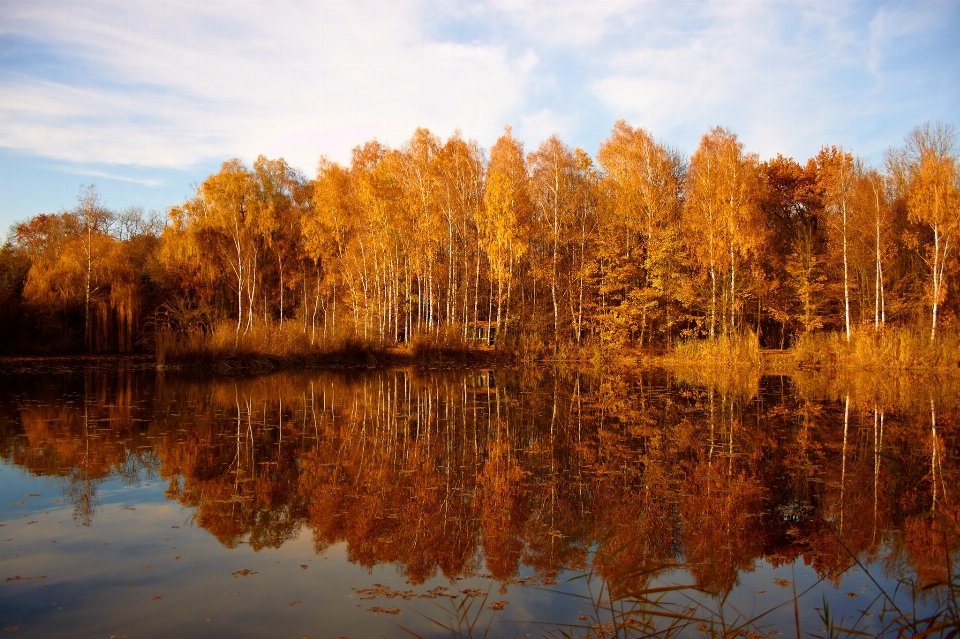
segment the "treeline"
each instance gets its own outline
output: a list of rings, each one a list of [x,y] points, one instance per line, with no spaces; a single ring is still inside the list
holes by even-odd
[[[349,167],[323,158],[312,181],[280,159],[258,158],[251,168],[233,159],[199,185],[195,196],[169,210],[165,223],[134,208],[117,214],[102,207],[93,188],[84,189],[76,210],[37,217],[14,226],[0,254],[0,328],[4,350],[151,350],[161,339],[172,340],[293,340],[308,349],[347,341],[383,347],[425,338],[497,340],[497,344],[556,351],[598,342],[667,348],[679,338],[715,338],[755,332],[765,347],[784,347],[814,330],[841,331],[847,338],[860,327],[923,326],[933,340],[939,326],[958,321],[956,236],[960,230],[960,171],[954,126],[937,123],[916,127],[901,146],[888,151],[883,167],[870,167],[844,148],[826,147],[804,164],[781,156],[761,162],[728,129],[712,128],[690,158],[621,120],[593,158],[553,136],[529,154],[508,128],[488,152],[457,134],[445,141],[421,128],[398,150],[372,140],[354,149]]]

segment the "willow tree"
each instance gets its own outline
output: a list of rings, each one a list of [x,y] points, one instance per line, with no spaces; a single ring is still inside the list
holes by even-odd
[[[130,242],[120,242],[110,232],[110,224],[114,217],[113,213],[103,207],[93,187],[82,189],[79,205],[75,211],[52,216],[42,215],[15,228],[17,242],[31,258],[31,265],[24,282],[23,297],[28,304],[41,309],[69,314],[71,309],[83,308],[84,346],[89,350],[102,350],[115,344],[122,353],[133,349],[134,331],[140,303],[140,282],[132,265]]]
[[[930,339],[935,340],[940,306],[946,295],[945,277],[947,265],[956,236],[960,229],[960,160],[957,153],[957,134],[954,126],[938,122],[934,124],[929,123],[916,127],[907,135],[905,147],[891,156],[891,167],[906,189],[908,211],[911,221],[928,226],[932,234],[932,245],[927,253],[931,272],[931,299],[932,313]]]
[[[721,276],[729,285],[724,307],[729,333],[734,333],[736,325],[738,266],[742,259],[758,250],[764,239],[764,231],[757,218],[759,171],[757,156],[744,154],[742,145],[733,133],[721,127],[716,127],[703,137],[692,158],[689,172],[685,216],[689,242],[699,262],[706,268],[710,282],[710,339],[716,336],[717,288]]]
[[[491,280],[495,279],[497,283],[497,330],[503,332],[509,319],[509,303],[514,270],[517,263],[526,253],[532,207],[528,190],[526,168],[522,143],[513,137],[509,125],[491,149],[484,200],[486,209],[482,227],[483,243],[491,274]],[[506,301],[504,297],[504,285],[506,285]]]

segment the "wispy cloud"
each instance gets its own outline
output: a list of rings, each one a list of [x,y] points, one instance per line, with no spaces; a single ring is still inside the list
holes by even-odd
[[[352,146],[373,136],[397,145],[418,126],[429,126],[444,135],[459,127],[475,136],[493,136],[520,105],[532,68],[530,55],[510,56],[498,46],[431,40],[422,35],[423,6],[416,2],[378,2],[336,3],[267,2],[59,3],[7,3],[0,37],[40,40],[69,72],[43,78],[27,69],[6,69],[0,81],[1,144],[9,148],[74,161],[181,167],[209,157],[282,155],[312,172],[320,151],[345,160]]]
[[[768,157],[781,152],[802,158],[814,154],[821,144],[836,143],[871,153],[879,145],[895,144],[919,114],[922,121],[924,109],[903,109],[909,94],[927,93],[927,113],[942,114],[952,96],[931,94],[931,69],[917,73],[918,58],[906,63],[916,72],[912,78],[898,78],[903,83],[895,90],[887,81],[896,59],[903,65],[903,47],[928,37],[945,38],[944,13],[958,13],[941,3],[910,4],[911,17],[899,16],[905,9],[870,3],[683,2],[659,12],[652,6],[639,24],[634,43],[620,47],[591,86],[596,96],[612,113],[628,118],[692,150],[698,137],[716,123],[734,128],[750,149]],[[900,41],[883,36],[893,21]],[[946,60],[929,60],[937,70],[947,68]]]
[[[64,167],[62,172],[78,175],[103,178],[104,179],[145,186],[155,188],[164,186],[163,180],[155,178],[139,178],[112,172],[98,170],[94,169],[71,167]]]
[[[690,151],[710,126],[721,123],[737,131],[750,149],[767,156],[779,152],[801,157],[828,142],[869,151],[895,142],[913,124],[955,113],[960,94],[960,46],[949,28],[960,20],[960,5],[951,0],[923,2],[749,2],[729,0],[609,0],[604,2],[515,0],[361,0],[346,2],[248,1],[81,2],[0,0],[4,17],[0,24],[0,146],[17,152],[84,165],[186,168],[234,157],[282,156],[312,175],[320,153],[345,161],[352,146],[374,137],[397,147],[420,125],[444,137],[458,128],[488,146],[511,123],[530,147],[554,132],[592,152],[618,117],[648,128],[658,137]]]

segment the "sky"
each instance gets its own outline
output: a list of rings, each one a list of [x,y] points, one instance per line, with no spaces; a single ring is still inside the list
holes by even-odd
[[[692,155],[702,135],[718,124],[735,132],[747,150],[767,159],[781,153],[803,162],[825,145],[840,145],[874,165],[916,125],[937,120],[960,126],[960,11],[959,1],[719,0],[632,1],[434,0],[352,1],[0,0],[0,231],[33,215],[74,209],[81,186],[95,184],[105,205],[118,210],[131,206],[163,212],[191,196],[199,183],[233,157],[250,165],[257,156],[281,157],[313,178],[320,155],[348,163],[351,149],[373,138],[399,149],[419,126],[445,138],[458,130],[488,150],[507,124],[530,152],[552,133],[594,155],[619,118],[646,129],[657,139]]]

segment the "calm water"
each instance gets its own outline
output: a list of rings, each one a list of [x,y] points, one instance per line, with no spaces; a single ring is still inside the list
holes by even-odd
[[[188,379],[122,363],[41,367],[6,363],[0,381],[0,624],[10,637],[254,637],[489,636],[780,636],[837,634],[840,628],[893,636],[955,621],[960,555],[960,392],[951,380],[871,378],[703,377],[651,372],[605,376],[537,370],[312,372],[239,379]]]

